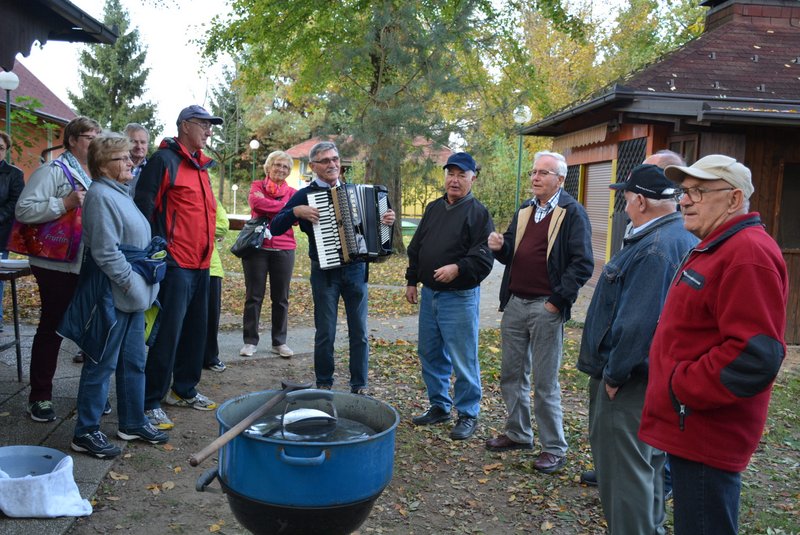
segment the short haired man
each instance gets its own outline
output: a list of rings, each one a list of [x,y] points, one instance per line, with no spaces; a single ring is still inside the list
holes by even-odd
[[[334,381],[334,347],[339,298],[343,299],[347,318],[349,341],[349,353],[350,389],[352,393],[363,394],[367,393],[369,348],[367,336],[368,286],[368,272],[366,262],[359,261],[324,270],[320,267],[314,228],[319,221],[320,215],[318,209],[310,206],[307,195],[340,185],[341,160],[334,142],[322,141],[313,146],[309,154],[309,163],[315,178],[307,186],[297,191],[270,223],[271,233],[276,236],[285,233],[294,224],[299,222],[300,229],[308,236],[311,265],[310,277],[314,307],[315,338],[314,353],[314,365],[317,388],[331,389]],[[394,225],[395,213],[390,208],[383,216],[382,222],[387,225]]]
[[[682,166],[687,164],[681,155],[673,151],[667,149],[663,149],[654,153],[645,159],[641,164],[650,164],[655,165],[662,169],[664,169],[670,165]]]
[[[664,533],[663,469],[665,462],[664,453],[638,440],[637,436],[647,384],[649,347],[671,279],[683,257],[699,240],[683,228],[682,216],[676,210],[677,187],[666,178],[662,169],[655,165],[646,164],[634,168],[628,180],[609,186],[624,192],[626,213],[631,219],[632,231],[624,240],[624,246],[606,263],[595,289],[586,315],[577,368],[591,376],[589,388],[590,407],[589,422],[590,440],[602,504],[610,535]]]
[[[470,153],[460,152],[450,156],[445,165],[445,195],[427,205],[407,251],[409,263],[406,273],[406,300],[413,305],[418,302],[417,283],[422,283],[419,325],[418,350],[430,405],[426,411],[412,420],[415,425],[428,425],[448,421],[453,404],[459,415],[449,437],[455,440],[467,439],[475,433],[482,395],[478,354],[480,283],[491,271],[494,259],[485,242],[494,227],[489,211],[472,195],[471,189],[476,175],[476,164]],[[456,378],[453,398],[449,395],[450,377],[454,373]]]
[[[145,127],[137,123],[128,123],[122,132],[129,138],[133,145],[130,151],[130,155],[133,162],[133,168],[132,170],[133,178],[129,185],[129,190],[132,197],[135,197],[135,189],[141,173],[147,162],[147,154],[149,147],[149,133]]]
[[[153,236],[162,236],[167,242],[167,271],[159,292],[160,311],[158,332],[149,352],[146,366],[145,411],[152,424],[159,429],[170,429],[174,425],[161,408],[161,403],[204,410],[213,410],[218,405],[195,389],[202,374],[207,324],[210,262],[215,240],[216,203],[207,171],[215,163],[201,151],[211,134],[213,125],[222,125],[222,118],[211,115],[198,104],[182,109],[177,119],[178,137],[164,139],[141,173],[134,199],[136,204],[151,224]]]
[[[650,351],[650,374],[639,435],[641,440],[668,453],[673,477],[675,534],[679,535],[699,533],[737,533],[741,472],[745,469],[763,433],[772,386],[786,352],[784,338],[788,292],[787,270],[779,247],[765,230],[757,212],[748,213],[749,200],[754,190],[749,169],[728,155],[707,155],[690,166],[668,166],[665,171],[667,177],[681,186],[680,204],[686,229],[702,240],[681,264],[669,289]]]
[[[504,312],[501,323],[502,348],[501,391],[507,410],[505,433],[486,442],[486,448],[492,451],[532,448],[533,437],[530,408],[531,373],[534,381],[534,413],[538,426],[542,449],[533,464],[534,469],[549,474],[561,469],[566,461],[567,443],[564,435],[559,372],[563,350],[563,325],[570,317],[571,309],[580,289],[591,276],[594,264],[592,255],[590,222],[584,208],[562,188],[567,172],[566,159],[560,154],[543,150],[535,155],[531,181],[534,196],[520,206],[504,235],[493,231],[487,243],[498,260],[506,265],[500,291],[500,309]]]

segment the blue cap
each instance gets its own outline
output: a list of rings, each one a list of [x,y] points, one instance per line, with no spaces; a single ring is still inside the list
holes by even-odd
[[[223,124],[223,120],[221,117],[213,116],[202,107],[198,105],[192,105],[181,110],[176,123],[178,127],[184,121],[191,119],[200,119],[209,121],[212,125],[218,125]]]
[[[465,171],[469,171],[476,172],[476,162],[469,153],[465,152],[451,154],[443,168],[445,169],[452,165],[456,166]]]

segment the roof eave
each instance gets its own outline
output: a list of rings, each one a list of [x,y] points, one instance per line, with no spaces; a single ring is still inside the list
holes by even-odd
[[[598,110],[612,103],[630,101],[635,97],[635,92],[622,86],[616,85],[610,91],[583,103],[565,109],[547,117],[527,127],[523,127],[519,132],[520,135],[554,136],[562,133],[555,128],[557,125],[569,119],[589,112]]]
[[[59,0],[38,0],[38,1],[73,25],[69,30],[51,31],[48,38],[52,40],[75,42],[82,42],[98,44],[114,44],[119,36],[117,27],[110,28],[92,17],[69,1]]]

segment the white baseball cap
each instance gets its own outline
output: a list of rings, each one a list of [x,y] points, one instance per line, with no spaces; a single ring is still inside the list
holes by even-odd
[[[736,159],[723,155],[715,154],[703,157],[690,166],[681,166],[671,165],[666,167],[664,171],[666,176],[672,181],[680,184],[687,175],[702,180],[724,180],[735,188],[743,191],[745,198],[749,199],[754,191],[749,168],[740,163]]]

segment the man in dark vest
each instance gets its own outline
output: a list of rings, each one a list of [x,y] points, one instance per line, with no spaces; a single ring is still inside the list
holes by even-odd
[[[506,265],[500,292],[500,309],[504,312],[501,324],[502,347],[501,390],[507,410],[505,433],[486,442],[486,448],[492,451],[533,448],[533,437],[530,408],[531,373],[534,381],[534,412],[540,436],[541,450],[533,465],[536,470],[549,474],[561,469],[566,461],[567,443],[564,435],[560,385],[558,377],[563,351],[563,325],[570,317],[571,307],[584,283],[590,278],[593,268],[590,222],[584,208],[562,188],[567,172],[566,160],[561,154],[545,151],[536,154],[530,175],[534,197],[522,203],[504,235],[494,232],[489,236],[488,244],[496,259]]]

